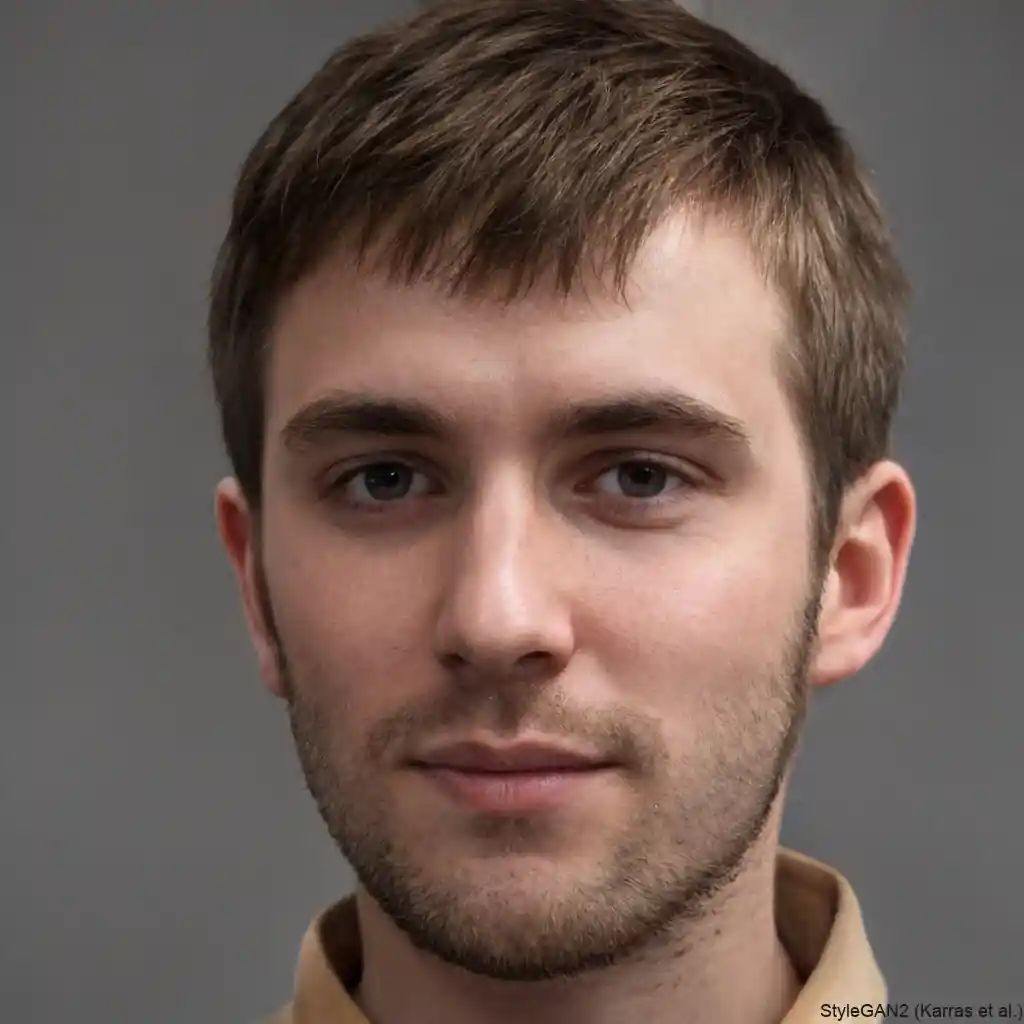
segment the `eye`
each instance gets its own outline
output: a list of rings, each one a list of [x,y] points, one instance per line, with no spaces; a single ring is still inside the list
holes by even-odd
[[[653,458],[633,458],[618,463],[595,478],[597,489],[607,493],[606,486],[620,491],[614,496],[633,501],[648,501],[661,499],[678,490],[687,490],[696,485],[692,476],[673,466]]]
[[[438,492],[438,486],[430,475],[399,459],[386,459],[347,469],[327,485],[326,494],[329,499],[351,510],[378,513],[401,507],[403,500],[423,497]],[[638,456],[619,460],[596,477],[592,477],[590,486],[602,494],[634,506],[649,507],[684,498],[698,486],[695,474],[659,458]]]
[[[395,503],[405,498],[422,496],[431,492],[431,482],[428,476],[403,462],[391,460],[368,464],[346,471],[331,484],[329,489],[332,494],[339,494],[343,503],[351,507],[376,509],[383,505]]]

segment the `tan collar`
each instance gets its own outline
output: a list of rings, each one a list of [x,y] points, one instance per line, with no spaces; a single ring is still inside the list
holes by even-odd
[[[810,1024],[821,1020],[821,1004],[886,1002],[886,986],[866,936],[859,903],[848,881],[832,867],[783,847],[777,857],[776,890],[776,914],[778,934],[805,983],[799,997],[781,1024]],[[358,984],[362,963],[359,927],[354,898],[351,894],[327,910],[310,925],[300,948],[293,1001],[265,1024],[370,1024],[346,991]],[[330,948],[324,948],[329,935]]]

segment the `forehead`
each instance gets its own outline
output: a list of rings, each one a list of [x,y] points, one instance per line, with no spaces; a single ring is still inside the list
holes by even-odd
[[[565,299],[541,292],[509,305],[447,297],[429,282],[406,287],[354,268],[344,252],[336,252],[295,287],[281,305],[272,336],[267,378],[268,444],[297,410],[335,391],[367,391],[436,405],[473,432],[513,429],[564,405],[623,388],[624,392],[674,388],[748,425],[766,443],[790,420],[775,365],[787,322],[782,302],[757,267],[745,238],[715,220],[698,223],[682,215],[668,219],[648,240],[631,271],[624,302],[598,290]]]

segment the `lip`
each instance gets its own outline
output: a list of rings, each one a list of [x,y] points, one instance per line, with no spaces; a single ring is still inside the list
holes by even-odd
[[[503,747],[475,742],[461,742],[436,749],[413,761],[415,768],[446,769],[467,773],[563,773],[611,767],[610,761],[592,753],[541,742],[521,742]]]
[[[541,813],[579,806],[596,787],[607,785],[607,780],[615,773],[608,767],[502,771],[465,770],[447,767],[424,766],[417,767],[417,772],[450,800],[474,812],[492,815],[517,815]]]

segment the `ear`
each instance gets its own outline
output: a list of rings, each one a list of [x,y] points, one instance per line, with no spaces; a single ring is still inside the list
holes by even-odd
[[[238,483],[234,478],[226,478],[218,484],[215,494],[215,512],[219,535],[233,567],[241,595],[248,628],[257,655],[260,672],[269,689],[278,697],[284,697],[285,690],[277,639],[275,634],[259,549],[260,540],[257,519],[249,508]]]
[[[825,686],[856,673],[878,652],[890,630],[900,603],[916,526],[916,495],[906,470],[887,459],[875,464],[850,488],[844,498],[831,557],[824,584],[816,647],[808,672],[811,685]]]

